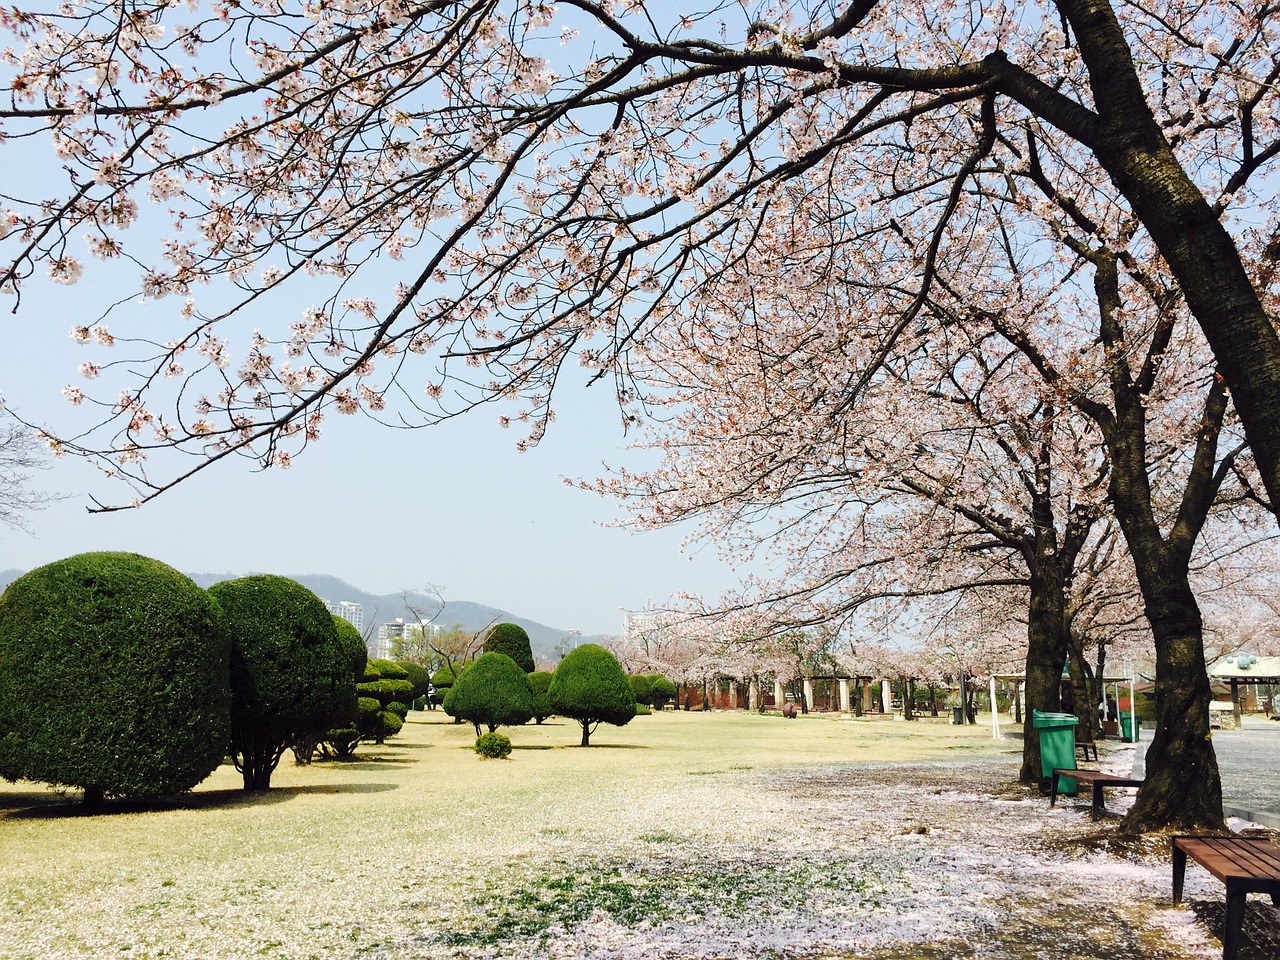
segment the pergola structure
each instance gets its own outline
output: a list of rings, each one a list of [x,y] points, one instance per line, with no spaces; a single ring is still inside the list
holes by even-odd
[[[992,707],[992,729],[993,739],[1001,739],[999,711],[995,709],[997,691],[996,686],[997,682],[1014,682],[1021,684],[1025,682],[1025,673],[993,673],[990,678],[990,695]],[[1113,685],[1116,689],[1116,699],[1119,699],[1119,689],[1124,685],[1128,685],[1130,709],[1136,717],[1135,676],[1132,672],[1128,677],[1102,677],[1102,686]],[[1139,726],[1135,718],[1133,722],[1133,733],[1136,740]],[[1025,727],[1027,720],[1024,714],[1023,721]],[[1021,698],[1020,688],[1016,695]],[[1068,675],[1064,673],[1064,678]]]
[[[1211,680],[1227,683],[1230,689],[1234,715],[1237,728],[1241,725],[1242,715],[1240,696],[1240,686],[1265,684],[1270,685],[1280,684],[1280,657],[1260,657],[1244,654],[1237,654],[1221,658],[1210,666],[1208,672]]]

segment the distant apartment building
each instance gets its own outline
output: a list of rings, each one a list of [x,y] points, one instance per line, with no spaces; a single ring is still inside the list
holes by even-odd
[[[335,603],[326,599],[322,599],[330,613],[347,621],[359,632],[363,635],[363,604],[344,601]]]
[[[384,623],[379,626],[376,639],[370,639],[370,656],[388,659],[391,655],[393,642],[397,640],[402,641],[412,636],[414,631],[419,631],[429,639],[442,633],[442,627],[424,621],[414,622],[398,618],[390,622]]]
[[[623,635],[628,639],[632,639],[653,629],[657,624],[657,615],[651,611],[624,611]]]

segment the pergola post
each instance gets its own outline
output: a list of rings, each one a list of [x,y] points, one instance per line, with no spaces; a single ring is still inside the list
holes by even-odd
[[[841,677],[838,681],[839,709],[841,713],[848,713],[852,712],[851,707],[849,680]]]

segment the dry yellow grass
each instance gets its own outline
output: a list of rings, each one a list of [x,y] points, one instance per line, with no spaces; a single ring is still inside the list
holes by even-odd
[[[268,795],[243,795],[235,771],[225,766],[194,792],[168,805],[118,804],[95,816],[35,785],[0,785],[0,958],[165,957],[198,958],[629,957],[840,956],[907,940],[927,944],[972,936],[1010,891],[971,883],[972,862],[956,867],[957,850],[976,863],[1007,855],[1011,836],[1043,833],[1047,807],[1010,787],[1021,744],[991,741],[988,727],[723,714],[665,713],[598,730],[589,749],[578,748],[576,725],[555,721],[508,731],[517,747],[509,761],[481,761],[471,750],[474,732],[437,712],[412,714],[403,734],[383,747],[362,746],[354,761],[297,768],[286,754]],[[1057,812],[1056,828],[1079,815]]]

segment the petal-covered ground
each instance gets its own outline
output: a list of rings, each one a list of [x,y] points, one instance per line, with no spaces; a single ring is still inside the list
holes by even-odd
[[[510,761],[480,761],[467,749],[475,734],[434,714],[415,714],[402,737],[352,763],[281,767],[270,795],[251,799],[235,791],[235,772],[223,768],[200,791],[166,804],[119,804],[107,815],[84,816],[77,805],[29,784],[0,790],[0,957],[536,958],[1041,958],[1217,958],[1222,885],[1194,866],[1188,872],[1186,906],[1172,907],[1167,839],[1121,844],[1113,836],[1115,820],[1091,821],[1083,798],[1057,806],[1015,783],[1021,743],[992,740],[986,729],[810,717],[792,721],[741,714],[665,714],[598,731],[593,749],[576,748],[576,727],[551,723],[510,731],[518,747]],[[1242,960],[1275,960],[1280,911],[1258,896],[1251,903]],[[1133,748],[1103,745],[1103,764],[1125,770]],[[1112,791],[1108,807],[1122,809],[1126,791]]]

